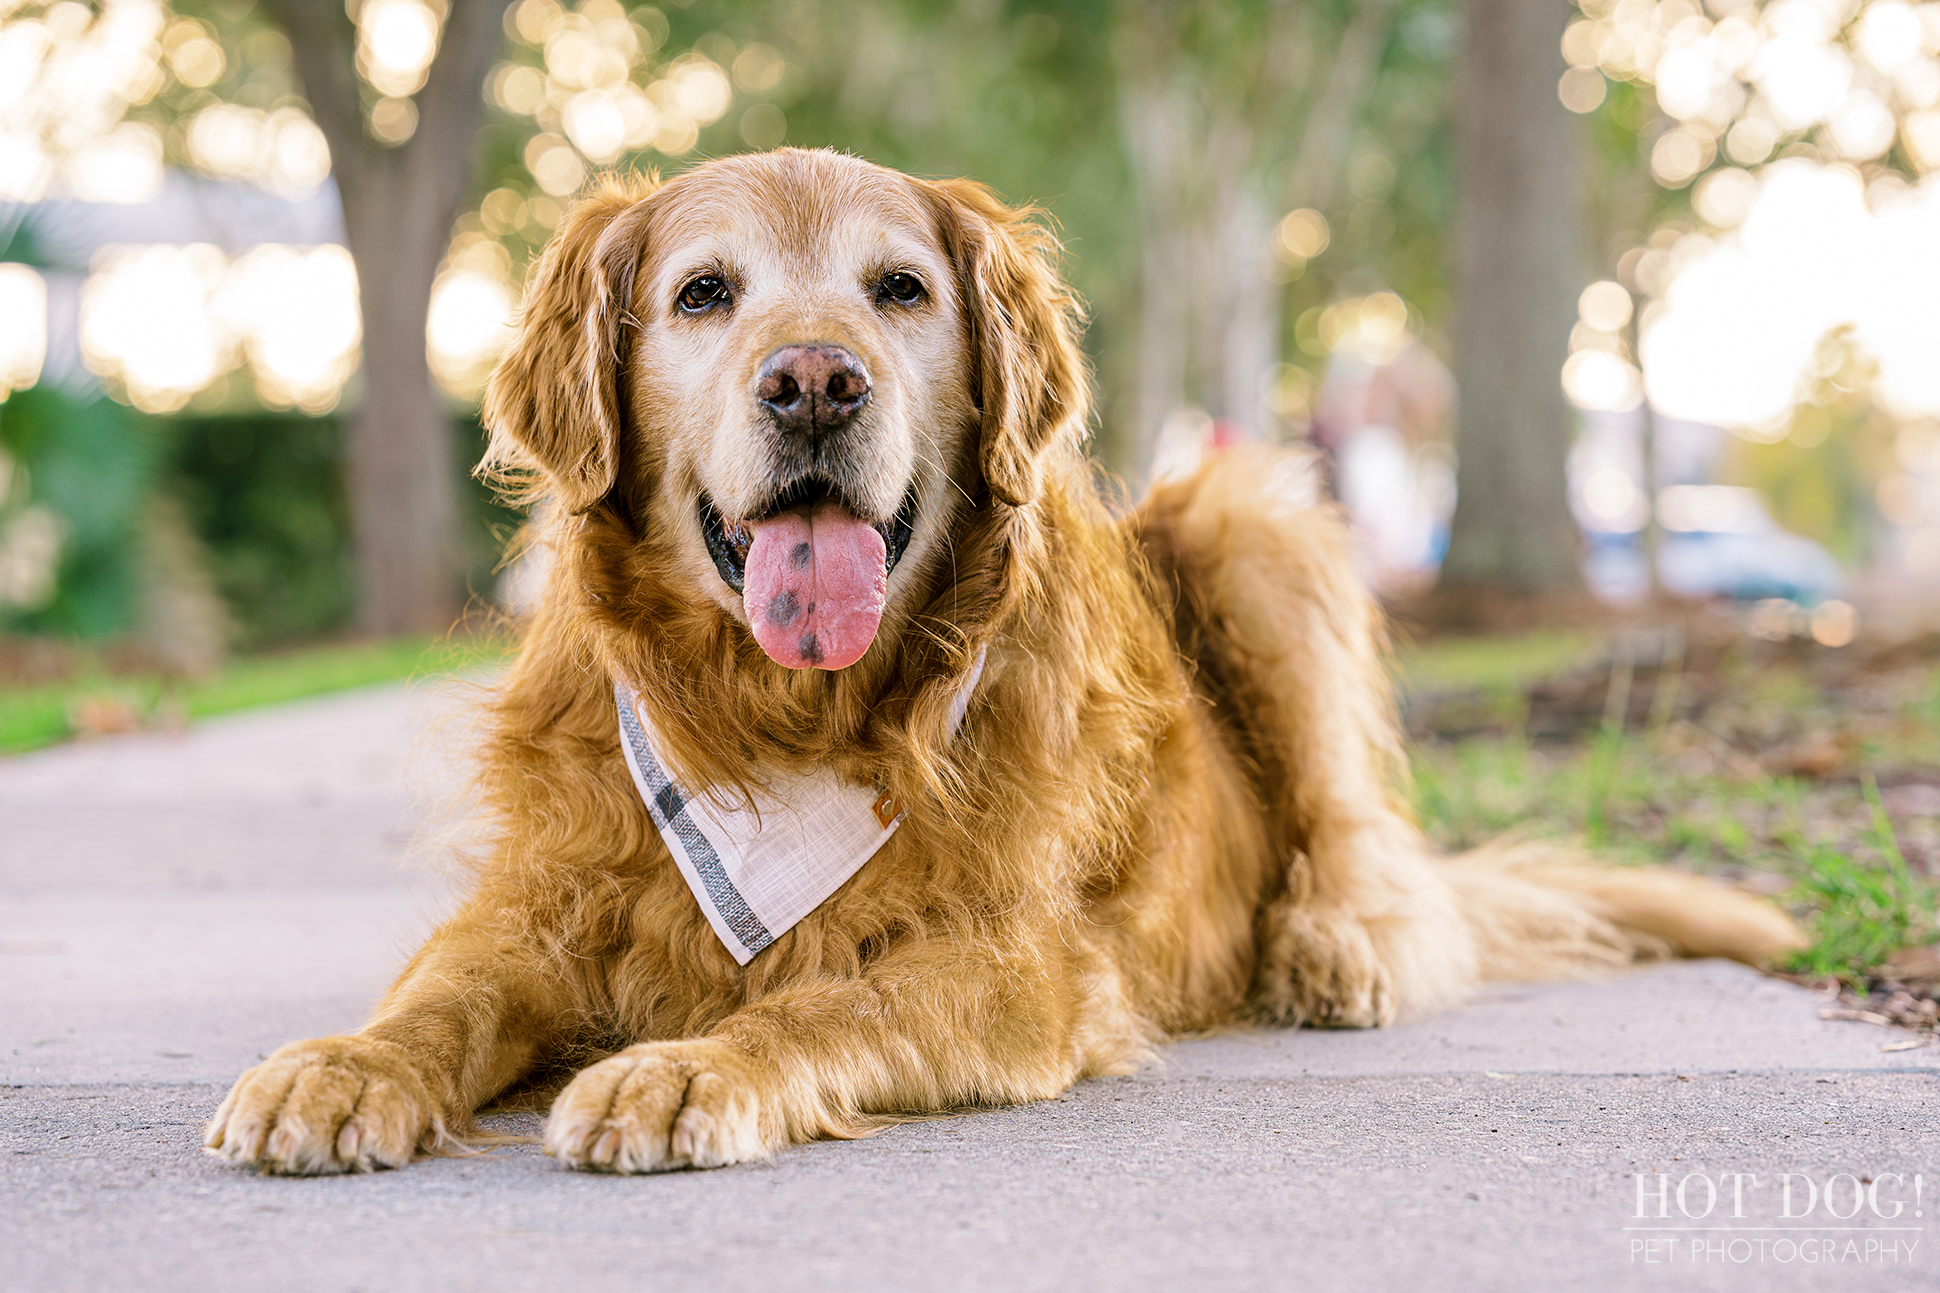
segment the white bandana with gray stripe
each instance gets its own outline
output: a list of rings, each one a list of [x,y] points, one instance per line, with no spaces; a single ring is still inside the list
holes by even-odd
[[[743,965],[826,900],[886,843],[903,821],[901,807],[885,792],[848,784],[830,772],[772,778],[767,791],[742,808],[726,808],[673,782],[659,753],[655,731],[631,689],[616,681],[621,743],[632,776],[660,834],[714,931],[738,962]],[[948,726],[952,736],[961,725],[986,659],[981,651],[954,698]]]

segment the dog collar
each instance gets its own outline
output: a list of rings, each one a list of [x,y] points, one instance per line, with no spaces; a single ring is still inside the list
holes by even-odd
[[[851,785],[829,771],[775,777],[742,808],[724,807],[673,782],[657,734],[634,693],[625,683],[615,680],[622,749],[635,784],[661,836],[712,929],[742,966],[831,896],[894,835],[904,818],[902,807],[888,791]],[[981,650],[953,700],[949,718],[950,736],[960,727],[984,667],[986,652]]]

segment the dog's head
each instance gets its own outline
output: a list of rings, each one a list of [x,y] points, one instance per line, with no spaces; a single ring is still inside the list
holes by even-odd
[[[973,183],[927,183],[837,153],[784,150],[713,161],[666,183],[618,181],[576,206],[535,270],[518,339],[493,376],[485,405],[497,461],[536,469],[560,509],[608,517],[630,537],[665,594],[748,629],[770,659],[790,669],[845,669],[871,650],[886,612],[925,604],[949,573],[950,532],[965,509],[1029,509],[1037,496],[1047,455],[1074,443],[1085,414],[1084,376],[1072,335],[1075,306],[1049,265],[1049,237]]]

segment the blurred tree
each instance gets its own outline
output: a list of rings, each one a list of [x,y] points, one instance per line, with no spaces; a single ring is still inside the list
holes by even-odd
[[[976,176],[1013,201],[1040,204],[1066,240],[1066,273],[1091,306],[1086,344],[1099,374],[1100,422],[1095,451],[1108,467],[1135,478],[1146,470],[1159,424],[1174,410],[1201,410],[1269,435],[1305,426],[1261,398],[1272,368],[1289,357],[1285,321],[1327,305],[1337,287],[1361,295],[1390,286],[1419,306],[1412,329],[1438,325],[1445,305],[1440,228],[1447,216],[1448,170],[1440,131],[1449,27],[1447,0],[1155,4],[1136,0],[1039,0],[943,5],[930,0],[710,0],[630,13],[642,52],[679,51],[654,73],[667,81],[708,63],[731,73],[737,101],[667,138],[651,129],[629,142],[588,129],[559,35],[596,7],[561,13],[546,0],[525,0],[507,22],[515,37],[489,79],[494,112],[484,204],[462,238],[495,238],[515,268],[547,237],[562,194],[591,166],[710,155],[779,143],[842,148],[918,174]],[[1274,255],[1276,227],[1291,207],[1323,214],[1321,245]],[[1325,351],[1291,356],[1310,364]]]
[[[629,10],[630,42],[595,3],[562,12],[543,0],[517,5],[507,24],[514,36],[488,82],[494,104],[485,199],[464,237],[487,236],[502,246],[515,274],[542,244],[579,177],[595,167],[657,165],[677,170],[702,157],[781,144],[835,147],[920,175],[973,175],[1012,200],[1042,204],[1067,238],[1067,271],[1093,308],[1088,345],[1101,360],[1107,392],[1120,387],[1119,345],[1137,311],[1137,227],[1126,217],[1133,195],[1118,127],[1112,0],[1037,0],[1033,3],[938,4],[933,0],[712,0]],[[632,60],[648,109],[623,84],[606,91],[638,125],[629,139],[601,130],[598,114],[579,110],[578,70],[560,36],[589,17],[583,33]],[[1105,456],[1119,460],[1114,415],[1103,418]]]
[[[433,281],[448,251],[452,223],[469,199],[483,75],[503,39],[503,0],[350,0],[347,4],[276,0],[136,0],[88,5],[68,2],[0,6],[12,83],[0,89],[0,197],[36,203],[58,178],[69,195],[103,203],[142,202],[162,191],[164,157],[216,178],[248,181],[280,197],[302,200],[334,173],[361,299],[362,391],[346,454],[363,628],[379,633],[445,626],[457,605],[459,585],[454,496],[457,468],[450,416],[434,392],[426,359],[426,324]],[[141,390],[90,354],[116,395],[151,411],[172,411],[211,381],[226,391],[225,369],[239,362],[244,340],[210,325],[202,367],[157,390]],[[272,389],[255,359],[258,395],[277,408],[299,402],[313,414],[336,403],[336,382],[298,398]],[[202,278],[170,289],[203,293],[229,269],[220,253],[201,256]],[[216,202],[203,228],[223,229],[223,203]],[[357,322],[352,314],[341,343],[355,354]],[[246,227],[228,241],[233,253],[251,245]],[[208,306],[199,301],[180,301],[187,322]]]
[[[441,30],[415,95],[407,83],[372,87],[369,30],[360,52],[360,31],[347,6],[310,0],[264,0],[286,31],[304,93],[329,145],[350,251],[357,264],[362,313],[364,393],[348,439],[348,483],[359,585],[359,625],[368,632],[390,633],[447,627],[458,593],[453,438],[428,368],[424,342],[433,281],[446,255],[452,224],[472,194],[473,137],[484,113],[479,86],[503,40],[501,0],[448,0]]]
[[[1152,0],[1123,0],[1120,7],[1120,118],[1137,190],[1141,255],[1136,417],[1138,446],[1148,458],[1165,419],[1188,405],[1260,433],[1270,430],[1273,416],[1263,403],[1270,370],[1281,358],[1282,285],[1287,281],[1270,244],[1278,220],[1290,208],[1327,209],[1338,187],[1350,137],[1392,27],[1395,6],[1384,0],[1340,6],[1288,2],[1184,6]]]
[[[1087,343],[1101,378],[1101,458],[1127,476],[1143,474],[1158,426],[1174,409],[1200,410],[1268,434],[1303,431],[1314,376],[1279,363],[1319,367],[1335,343],[1320,321],[1339,300],[1381,299],[1404,336],[1436,340],[1447,310],[1443,247],[1451,172],[1445,123],[1451,0],[1232,0],[1158,5],[1145,0],[690,0],[628,7],[618,0],[517,0],[506,7],[436,0],[352,0],[352,4],[175,0],[144,36],[155,75],[131,93],[129,115],[175,163],[297,197],[334,172],[364,293],[364,373],[348,458],[368,627],[439,621],[452,588],[450,450],[422,360],[429,299],[432,373],[461,398],[488,369],[519,279],[589,174],[602,167],[684,166],[701,157],[783,143],[844,148],[917,174],[974,175],[1014,201],[1041,203],[1067,242],[1066,272],[1093,307]],[[327,390],[304,409],[329,408]]]
[[[1530,593],[1578,585],[1578,536],[1568,506],[1566,465],[1575,417],[1559,383],[1582,269],[1577,125],[1558,99],[1557,83],[1564,66],[1558,43],[1572,8],[1561,0],[1467,0],[1457,88],[1457,164],[1455,365],[1459,395],[1458,501],[1441,582],[1451,588],[1478,586]]]

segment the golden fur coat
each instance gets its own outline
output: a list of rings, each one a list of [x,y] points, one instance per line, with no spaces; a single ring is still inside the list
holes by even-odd
[[[1403,808],[1404,771],[1378,609],[1351,571],[1343,521],[1314,495],[1303,458],[1264,449],[1229,452],[1114,516],[1079,445],[1088,410],[1076,311],[1041,227],[971,183],[919,181],[832,153],[785,150],[709,162],[672,181],[614,180],[576,206],[537,267],[519,336],[489,388],[490,472],[540,510],[551,582],[490,705],[479,780],[491,838],[469,897],[411,961],[370,1023],[353,1035],[290,1044],[240,1078],[209,1127],[208,1146],[231,1161],[294,1174],[392,1167],[469,1130],[473,1111],[544,1071],[579,1069],[550,1106],[545,1147],[570,1166],[629,1171],[736,1163],[809,1138],[857,1135],[884,1115],[1043,1099],[1090,1075],[1125,1071],[1167,1036],[1241,1022],[1375,1027],[1457,1002],[1483,979],[1576,975],[1667,952],[1763,960],[1797,939],[1783,914],[1717,885],[1664,872],[1594,868],[1537,846],[1436,858]],[[764,654],[696,516],[758,517],[785,480],[750,381],[778,345],[838,343],[871,373],[873,400],[819,469],[852,515],[874,525],[907,496],[917,518],[868,653],[843,670],[785,668]],[[779,771],[831,768],[853,783],[886,785],[907,809],[903,828],[844,887],[742,968],[716,938],[661,842],[621,759],[613,679],[640,693],[682,784],[731,799]],[[948,732],[951,699],[978,652],[988,661],[959,734]]]

